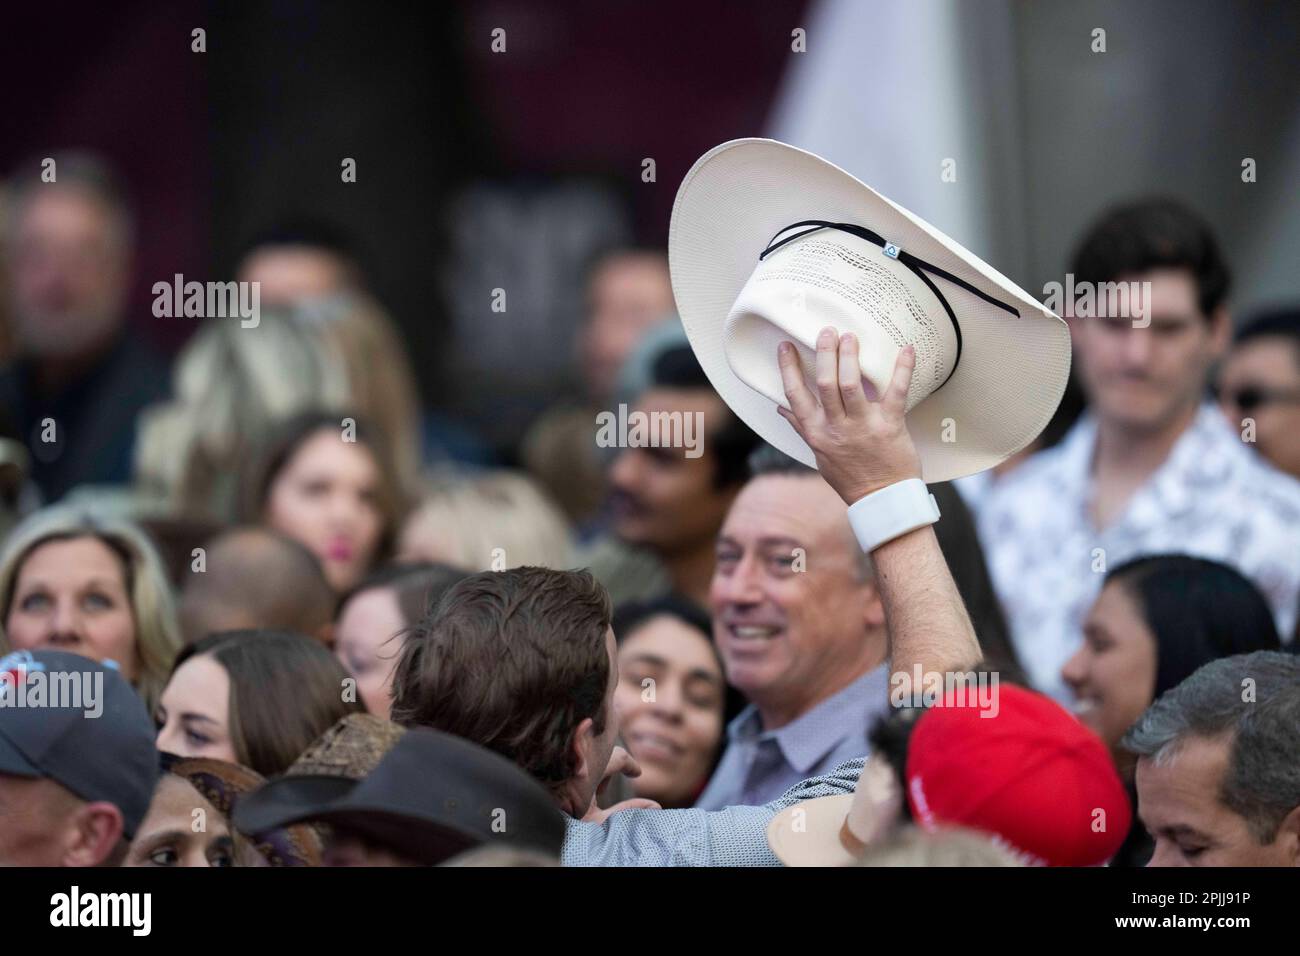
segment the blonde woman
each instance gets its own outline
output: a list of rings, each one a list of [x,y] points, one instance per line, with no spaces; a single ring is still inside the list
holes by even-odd
[[[277,423],[307,409],[350,407],[352,395],[346,365],[316,326],[287,313],[265,311],[256,326],[244,327],[238,319],[215,319],[208,322],[183,351],[176,364],[173,401],[143,411],[135,463],[135,482],[140,492],[157,499],[171,513],[228,523],[235,518],[241,501],[237,475]]]
[[[43,648],[66,650],[100,662],[112,662],[143,697],[151,712],[167,679],[181,641],[173,601],[160,560],[145,534],[133,524],[82,507],[58,505],[34,512],[14,528],[0,554],[0,653]]]
[[[235,476],[280,423],[308,410],[353,410],[369,420],[391,451],[397,484],[404,494],[412,493],[420,456],[419,408],[413,374],[392,320],[371,300],[354,293],[306,303],[289,311],[263,310],[257,325],[246,327],[232,318],[209,320],[180,356],[175,370],[174,400],[143,412],[135,464],[135,481],[140,490],[175,514],[230,523],[241,505]]]
[[[421,431],[418,389],[403,339],[392,319],[374,299],[354,291],[303,303],[294,314],[299,321],[317,328],[327,344],[344,364],[351,393],[351,407],[367,419],[380,434],[390,453],[399,485],[405,494],[414,493],[421,455]]]
[[[531,565],[560,569],[571,567],[573,559],[569,530],[562,512],[531,479],[510,470],[463,474],[444,472],[430,478],[420,502],[403,527],[398,541],[400,559],[441,562],[473,572]]]

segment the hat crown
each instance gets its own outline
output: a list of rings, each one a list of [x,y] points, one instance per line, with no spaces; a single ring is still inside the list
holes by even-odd
[[[389,721],[370,714],[353,713],[341,718],[305,750],[286,771],[286,775],[333,776],[353,780],[360,780],[370,773],[403,735],[405,729]]]
[[[914,345],[916,364],[906,404],[909,411],[945,383],[956,363],[958,351],[957,335],[938,297],[911,269],[876,246],[855,235],[837,230],[816,230],[784,244],[758,262],[727,317],[724,329],[724,350],[731,369],[746,385],[773,401],[788,406],[775,356],[780,341],[793,341],[810,384],[815,376],[816,339],[821,329],[829,326],[858,336],[861,373],[880,395],[890,383],[897,356],[905,345]]]

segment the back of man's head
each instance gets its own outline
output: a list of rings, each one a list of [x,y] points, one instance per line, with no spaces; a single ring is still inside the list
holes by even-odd
[[[408,638],[395,668],[392,719],[405,727],[424,726],[465,738],[508,757],[561,797],[583,760],[574,741],[586,721],[591,737],[611,736],[612,659],[607,639],[612,614],[607,592],[588,572],[522,567],[472,575],[450,588]],[[594,754],[587,771],[598,783],[609,755]]]
[[[187,644],[216,632],[255,629],[265,629],[298,632],[328,642],[336,599],[316,557],[301,543],[269,529],[250,527],[226,531],[207,545],[203,571],[191,571],[182,591],[180,606],[181,624]]]

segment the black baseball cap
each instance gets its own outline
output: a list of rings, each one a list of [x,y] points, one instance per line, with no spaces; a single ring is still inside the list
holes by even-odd
[[[464,850],[485,844],[521,846],[558,856],[565,834],[564,817],[550,793],[522,769],[501,755],[460,738],[427,728],[409,729],[366,777],[359,781],[334,780],[327,790],[318,789],[315,778],[285,776],[244,797],[234,809],[234,825],[243,832],[259,832],[303,821],[344,828],[391,850],[412,861],[432,866]]]
[[[85,801],[106,801],[117,806],[123,815],[125,837],[131,838],[147,812],[159,773],[154,727],[142,699],[116,670],[80,656],[59,650],[15,651],[0,659],[0,775],[51,779]]]

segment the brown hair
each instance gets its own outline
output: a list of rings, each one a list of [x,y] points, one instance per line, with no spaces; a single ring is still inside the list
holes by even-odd
[[[572,743],[575,730],[584,719],[591,718],[597,735],[605,729],[605,703],[611,667],[605,640],[612,614],[608,594],[589,572],[520,567],[504,571],[477,573],[451,587],[408,637],[394,673],[393,721],[406,726],[425,726],[458,736],[506,756],[548,787],[556,789],[571,778],[576,767]]]
[[[228,729],[238,763],[270,778],[286,770],[308,746],[346,714],[364,712],[359,702],[344,700],[343,688],[348,676],[333,654],[317,641],[296,633],[265,630],[242,630],[213,634],[187,646],[176,659],[177,670],[189,658],[208,654],[229,674],[230,686]]]
[[[401,562],[383,566],[372,572],[355,585],[338,600],[335,615],[336,619],[352,598],[369,590],[386,588],[394,591],[405,627],[415,626],[434,607],[444,592],[457,582],[469,576],[468,572],[441,563],[440,562]]]
[[[341,434],[345,420],[353,422],[356,443],[369,450],[375,461],[379,477],[376,502],[383,521],[383,528],[374,560],[377,565],[391,555],[398,530],[406,509],[405,493],[396,478],[390,452],[381,435],[370,428],[369,424],[345,411],[337,412],[314,410],[296,415],[279,424],[266,442],[252,467],[243,475],[242,516],[245,524],[261,524],[272,485],[277,477],[307,441],[323,430]]]

